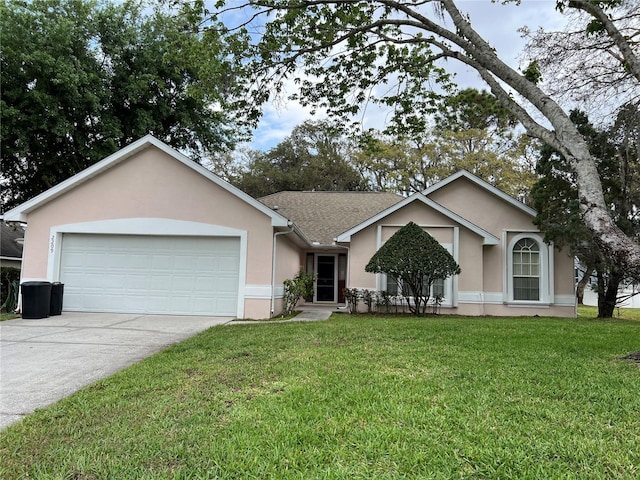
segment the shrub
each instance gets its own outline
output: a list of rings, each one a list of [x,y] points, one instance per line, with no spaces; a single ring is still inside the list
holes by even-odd
[[[345,288],[343,291],[345,298],[347,302],[348,309],[350,313],[358,313],[358,304],[361,297],[359,289],[353,288]]]
[[[0,270],[0,278],[1,282],[0,291],[0,307],[3,311],[12,312],[17,304],[18,296],[18,290],[20,278],[20,269],[12,267],[2,267]]]
[[[367,307],[367,311],[368,313],[372,313],[373,309],[373,305],[375,298],[375,291],[367,290],[369,289],[364,289],[361,293],[362,298],[364,302]]]
[[[305,298],[313,294],[313,275],[312,275],[300,270],[293,279],[288,279],[283,282],[284,286],[283,303],[283,316],[290,315],[293,311],[301,298]]]
[[[460,273],[460,267],[450,253],[422,228],[412,221],[398,230],[372,257],[364,270],[373,273],[385,273],[400,281],[403,295],[411,312],[415,315],[424,315],[429,299],[429,293],[434,282],[438,279],[444,279]]]

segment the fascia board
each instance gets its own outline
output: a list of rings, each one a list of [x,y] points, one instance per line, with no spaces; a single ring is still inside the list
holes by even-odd
[[[73,188],[123,161],[138,152],[152,145],[169,155],[255,208],[270,217],[272,226],[276,227],[289,225],[287,219],[239,189],[231,185],[199,164],[158,139],[151,135],[147,135],[75,175],[28,201],[4,213],[5,221],[16,221],[27,222],[27,213],[52,200]]]
[[[442,214],[482,237],[484,245],[499,245],[499,239],[490,233],[451,211],[420,193],[415,193],[371,218],[347,231],[339,235],[336,239],[337,242],[346,243],[351,242],[351,236],[394,212],[415,201],[420,201]]]

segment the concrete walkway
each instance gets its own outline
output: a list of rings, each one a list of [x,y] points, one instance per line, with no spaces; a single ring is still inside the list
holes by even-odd
[[[288,319],[280,320],[276,318],[267,320],[234,320],[226,325],[260,324],[283,323],[321,321],[326,320],[335,312],[346,312],[344,308],[340,309],[334,306],[310,305],[305,305],[296,309],[301,310],[301,312],[294,317]]]
[[[233,319],[224,317],[168,316],[152,315],[63,312],[63,315],[37,320],[16,319],[0,322],[0,430],[34,411],[51,404],[100,379],[110,375],[167,347],[215,325],[225,324]]]

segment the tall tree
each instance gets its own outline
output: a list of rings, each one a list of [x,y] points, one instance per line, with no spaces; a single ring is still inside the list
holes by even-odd
[[[529,134],[558,150],[567,160],[567,169],[575,174],[583,220],[607,256],[617,262],[640,273],[640,245],[616,225],[606,204],[595,161],[586,142],[563,108],[539,85],[540,71],[534,60],[523,73],[509,66],[478,32],[454,0],[395,1],[381,0],[364,2],[353,0],[252,0],[244,2],[227,2],[227,7],[214,13],[212,20],[231,21],[228,12],[237,13],[237,7],[244,6],[251,10],[246,13],[247,24],[239,25],[234,40],[247,42],[241,53],[255,60],[248,88],[254,93],[253,101],[257,107],[281,88],[284,80],[294,76],[300,85],[299,98],[305,103],[326,108],[335,115],[351,117],[365,101],[377,101],[393,107],[396,125],[421,129],[426,127],[426,114],[434,111],[433,81],[447,82],[448,76],[435,62],[441,59],[456,60],[476,70],[502,105],[520,121]],[[637,0],[557,0],[556,6],[564,12],[581,11],[586,13],[590,23],[597,24],[611,41],[610,50],[617,59],[614,68],[628,71],[635,87],[640,83],[640,62],[637,45],[633,39],[638,29],[621,30],[613,12],[626,5],[634,5]]]
[[[542,149],[537,169],[541,177],[532,190],[532,195],[538,214],[535,221],[545,233],[546,239],[554,242],[558,246],[569,246],[584,268],[587,278],[594,270],[597,277],[598,289],[598,316],[611,318],[618,299],[619,287],[627,281],[638,281],[637,277],[609,258],[594,240],[592,234],[582,222],[579,207],[579,199],[574,176],[566,173],[566,159],[548,146]],[[590,122],[584,113],[577,111],[571,112],[571,117],[589,144],[592,154],[597,160],[597,166],[604,190],[606,201],[618,226],[630,237],[637,238],[640,233],[640,219],[638,212],[640,197],[640,173],[638,169],[638,144],[636,139],[640,137],[640,113],[636,107],[629,105],[620,111],[614,125],[608,131],[599,131]]]
[[[258,197],[285,190],[309,190],[330,191],[363,190],[368,187],[360,174],[350,163],[351,147],[345,138],[326,121],[318,122],[308,121],[296,127],[288,137],[271,150],[261,155],[257,155],[247,166],[247,170],[234,181],[237,186],[251,195]]]
[[[207,35],[207,61],[202,63],[204,43],[197,32],[198,18],[176,17],[152,8],[153,4],[132,0],[111,3],[107,0],[7,0],[0,4],[1,52],[1,88],[2,202],[5,209],[38,194],[145,134],[152,133],[164,141],[197,157],[230,145],[236,136],[233,123],[222,110],[230,87],[227,67],[212,47],[217,41],[212,32]]]
[[[377,189],[390,190],[405,194],[421,191],[461,169],[467,170],[514,197],[525,200],[536,178],[530,159],[533,140],[515,129],[518,122],[489,92],[472,89],[465,89],[453,95],[443,97],[436,114],[434,127],[416,138],[389,139],[369,133],[363,142],[362,153],[357,156],[358,167]]]

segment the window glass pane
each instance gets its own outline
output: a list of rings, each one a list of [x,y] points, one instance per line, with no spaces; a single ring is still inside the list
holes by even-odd
[[[539,278],[535,277],[514,277],[513,282],[514,300],[526,300],[537,301],[540,299],[539,294]]]
[[[518,241],[515,245],[512,253],[513,291],[513,300],[519,300],[539,301],[540,297],[540,248],[538,243],[534,240],[530,238],[525,238]]]
[[[521,253],[519,252],[514,251],[513,254],[513,271],[514,275],[521,275],[522,271],[521,268],[522,260]]]
[[[529,274],[537,276],[539,275],[539,263],[540,265],[539,258],[539,254],[537,253],[532,253],[531,256],[531,273]]]
[[[432,287],[432,296],[435,297],[439,295],[440,297],[444,297],[445,292],[444,289],[444,280],[442,279],[436,279],[433,284]]]
[[[393,295],[397,295],[398,293],[398,283],[396,279],[389,275],[387,275],[387,281],[386,290],[389,294]]]

